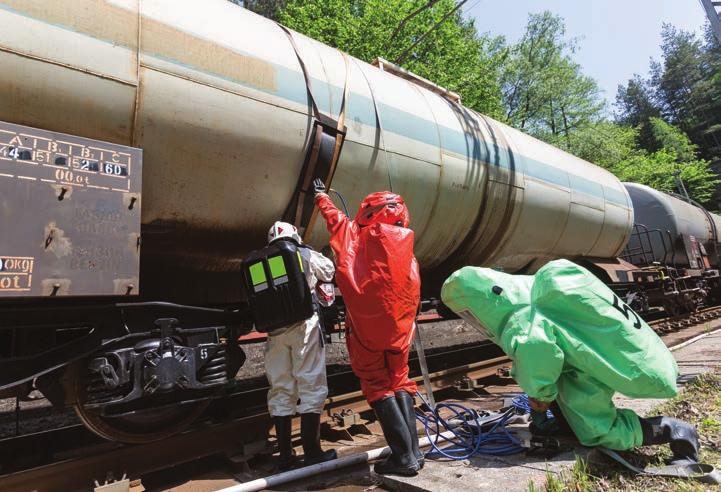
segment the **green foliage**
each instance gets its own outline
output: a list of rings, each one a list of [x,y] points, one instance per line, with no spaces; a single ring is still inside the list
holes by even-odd
[[[691,142],[696,145],[701,156],[711,160],[721,159],[721,47],[708,28],[704,40],[700,39],[693,33],[681,30],[665,23],[662,29],[662,60],[651,62],[649,78],[645,80],[637,75],[624,86],[620,87],[616,102],[618,110],[617,121],[634,126],[639,126],[642,132],[641,145],[649,151],[657,150],[658,143],[652,134],[649,124],[652,117],[661,117],[687,134]]]
[[[241,5],[247,9],[271,19],[277,20],[280,10],[284,8],[288,0],[228,0],[234,3]]]
[[[650,133],[653,139],[653,149],[670,149],[674,150],[678,161],[683,162],[694,160],[697,155],[697,146],[692,143],[687,135],[679,129],[659,118],[652,117],[648,122]]]
[[[572,137],[570,151],[579,157],[611,170],[617,164],[629,158],[639,152],[637,146],[638,130],[634,128],[620,125],[606,121],[602,121],[596,124],[588,126],[575,133]]]
[[[684,133],[660,119],[652,118],[649,123],[657,140],[658,150],[650,153],[639,145],[640,129],[603,121],[573,134],[570,151],[582,158],[608,169],[623,181],[641,183],[666,192],[679,192],[676,177],[678,173],[691,197],[698,202],[705,203],[709,202],[719,182],[708,161],[698,158],[694,147]]]
[[[277,16],[281,23],[308,36],[340,49],[367,62],[379,57],[393,61],[456,6],[455,0],[437,0],[408,21],[398,30],[401,23],[408,15],[429,2],[425,0],[290,0]],[[402,64],[407,69],[461,95],[464,105],[482,113],[497,117],[502,114],[498,70],[505,54],[501,39],[478,34],[472,19],[465,19],[458,10],[434,30],[411,52]]]
[[[576,49],[576,41],[565,39],[565,26],[562,18],[549,12],[530,15],[524,36],[510,50],[509,56],[501,71],[501,82],[507,121],[514,126],[548,142],[569,148],[573,133],[600,119],[603,108],[596,81],[582,74],[581,66],[573,61],[572,56]]]
[[[717,177],[709,167],[708,161],[702,160],[695,160],[679,163],[676,152],[672,149],[662,149],[656,152],[649,154],[642,152],[637,153],[612,167],[611,171],[623,181],[629,181],[645,184],[661,191],[670,192],[677,192],[676,175],[677,170],[691,198],[702,203],[708,202],[712,196],[719,181]]]
[[[694,180],[693,184],[685,183],[695,190],[695,198],[703,203],[712,202],[712,187],[717,185],[716,175],[710,171],[709,161],[716,161],[716,167],[721,161],[721,47],[707,26],[704,39],[699,39],[697,35],[665,24],[662,29],[662,60],[651,62],[649,79],[644,79],[637,75],[624,86],[620,86],[616,102],[618,111],[616,120],[620,123],[636,127],[639,133],[637,144],[647,152],[646,156],[657,156],[660,169],[664,169],[670,154],[674,155],[681,171],[681,178]],[[659,183],[661,176],[657,174],[657,178],[649,179],[650,183]],[[713,202],[718,202],[719,195],[717,191]],[[668,187],[669,180],[665,179],[664,186]],[[643,173],[639,170],[632,175]]]
[[[596,489],[596,481],[599,479],[590,474],[587,462],[582,458],[577,456],[573,466],[570,468],[565,468],[559,473],[554,473],[547,467],[545,476],[546,481],[542,490],[546,492],[590,492]],[[540,490],[531,483],[526,492],[535,492]]]
[[[660,111],[656,106],[653,99],[653,89],[648,82],[637,74],[630,79],[626,85],[619,85],[616,100],[616,105],[618,110],[617,121],[626,125],[635,127],[647,122],[650,118],[660,116]]]

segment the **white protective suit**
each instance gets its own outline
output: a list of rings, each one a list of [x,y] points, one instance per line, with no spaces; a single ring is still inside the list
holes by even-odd
[[[267,399],[270,415],[276,417],[307,413],[321,413],[328,393],[326,375],[325,351],[317,312],[310,318],[302,322],[275,331],[269,334],[265,349],[265,367],[270,386]],[[310,254],[309,262],[310,266],[305,272],[309,288],[313,292],[318,281],[329,282],[333,279],[335,268],[332,262],[320,253],[307,249]]]

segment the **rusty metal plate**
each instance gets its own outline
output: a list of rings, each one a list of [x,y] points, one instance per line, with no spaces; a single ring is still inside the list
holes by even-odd
[[[0,297],[138,295],[140,238],[142,150],[8,123],[0,122]]]

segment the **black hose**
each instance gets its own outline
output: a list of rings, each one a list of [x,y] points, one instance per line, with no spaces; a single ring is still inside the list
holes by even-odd
[[[167,302],[159,301],[148,301],[146,302],[124,303],[116,303],[115,306],[119,308],[148,307],[160,307],[169,308],[186,309],[196,311],[220,313],[227,313],[231,312],[224,309],[203,307],[190,305],[186,305]]]
[[[349,215],[348,210],[346,202],[343,197],[337,190],[330,188],[329,191],[334,193],[337,195],[341,202],[343,207],[344,212],[348,217]]]

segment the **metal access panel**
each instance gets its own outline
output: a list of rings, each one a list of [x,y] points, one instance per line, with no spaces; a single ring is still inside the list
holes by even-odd
[[[142,150],[8,123],[0,122],[0,298],[15,297],[139,295],[139,272]]]

